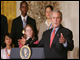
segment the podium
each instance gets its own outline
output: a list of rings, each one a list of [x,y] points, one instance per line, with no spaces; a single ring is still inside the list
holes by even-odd
[[[44,50],[44,48],[40,47],[33,47],[29,48],[31,49],[31,55],[29,59],[45,59]],[[21,59],[20,54],[20,49],[22,48],[11,48],[10,60],[11,59]]]

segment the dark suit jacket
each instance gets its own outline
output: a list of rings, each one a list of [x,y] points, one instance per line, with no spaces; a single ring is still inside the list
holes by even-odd
[[[72,38],[73,38],[73,37],[72,33],[69,29],[65,28],[61,25],[57,32],[56,33],[55,37],[54,38],[50,49],[49,47],[50,41],[50,37],[52,30],[53,29],[48,30],[44,32],[42,38],[39,43],[39,44],[37,45],[42,47],[43,46],[44,47],[45,57],[45,58],[56,59],[67,59],[67,53],[70,49],[70,51],[73,50],[74,46]],[[67,41],[67,47],[64,47],[62,43],[59,43],[59,39],[61,34],[61,32]]]
[[[17,16],[17,18],[13,20],[12,25],[11,34],[13,38],[13,44],[16,46],[14,47],[18,47],[18,39],[21,39],[21,36],[23,36],[22,32],[23,28],[23,23],[20,15],[18,18]],[[35,33],[35,37],[37,37],[37,33],[36,22],[35,20],[28,16],[27,19],[26,24],[28,24],[32,25],[33,28]]]
[[[6,17],[3,15],[1,15],[1,47],[3,43],[3,38],[6,33],[8,33],[8,26],[7,21],[7,17]]]

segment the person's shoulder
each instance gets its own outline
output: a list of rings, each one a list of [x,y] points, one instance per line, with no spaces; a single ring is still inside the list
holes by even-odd
[[[29,15],[27,18],[30,20],[34,21],[36,20],[31,17]]]
[[[44,21],[40,24],[45,24],[45,21]]]
[[[2,15],[1,14],[1,18],[8,18],[6,16]]]
[[[5,48],[3,48],[2,50],[1,48],[1,52],[4,52]]]
[[[44,26],[45,25],[45,21],[43,21],[40,25],[40,26]]]
[[[5,17],[7,16],[1,15],[1,17]]]
[[[20,20],[21,16],[19,16],[15,18],[14,17],[13,21],[17,21]]]
[[[51,32],[53,28],[49,29],[45,31],[44,30],[44,34],[50,33]]]
[[[72,34],[72,32],[69,28],[65,27],[63,27],[63,31],[67,32],[65,33],[71,32]]]

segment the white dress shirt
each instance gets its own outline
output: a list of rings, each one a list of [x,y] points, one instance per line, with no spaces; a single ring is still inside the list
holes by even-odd
[[[23,30],[25,28],[27,19],[27,14],[24,18],[21,14],[21,18],[23,23]],[[25,18],[25,23],[24,21]]]
[[[3,49],[1,49],[1,58],[3,59],[7,59],[5,48]],[[12,51],[7,49],[8,54],[10,54],[10,52],[10,51]]]

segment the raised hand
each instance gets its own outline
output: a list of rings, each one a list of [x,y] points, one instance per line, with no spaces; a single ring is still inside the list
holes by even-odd
[[[62,33],[61,34],[61,35],[59,39],[59,43],[65,43],[66,41]]]
[[[20,37],[23,39],[18,39],[18,44],[21,45],[25,45],[26,41],[27,40],[23,37]]]

